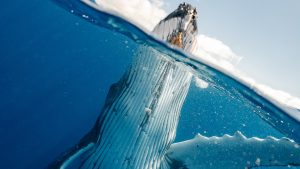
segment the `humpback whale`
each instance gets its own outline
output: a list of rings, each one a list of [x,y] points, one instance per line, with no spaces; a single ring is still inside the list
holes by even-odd
[[[81,139],[79,143],[64,153],[48,166],[49,169],[68,168],[93,169],[145,169],[198,168],[249,168],[257,166],[277,166],[300,165],[300,149],[297,143],[286,138],[278,139],[271,137],[265,139],[253,138],[248,139],[239,132],[233,136],[213,137],[209,138],[198,134],[194,139],[174,144],[180,113],[189,89],[193,75],[184,65],[146,45],[139,48],[132,64],[119,81],[111,86],[104,105],[94,127]],[[197,30],[197,10],[189,4],[181,3],[178,8],[157,24],[152,33],[156,37],[188,53],[195,49]],[[227,161],[222,163],[217,160],[218,155],[226,155]]]

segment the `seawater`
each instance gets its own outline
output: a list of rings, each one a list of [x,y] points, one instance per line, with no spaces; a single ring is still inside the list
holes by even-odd
[[[0,40],[1,44],[0,49],[0,133],[1,137],[0,142],[0,168],[7,169],[44,168],[58,155],[68,148],[74,145],[93,125],[103,105],[105,97],[111,84],[118,81],[131,63],[137,49],[142,45],[150,46],[185,64],[197,77],[202,79],[209,84],[207,88],[198,88],[194,79],[183,108],[177,132],[176,141],[191,139],[198,133],[208,136],[231,134],[238,130],[248,137],[256,136],[262,138],[270,135],[278,137],[288,136],[296,141],[300,141],[299,131],[300,123],[285,114],[286,113],[239,82],[203,63],[187,60],[187,56],[181,52],[173,49],[145,34],[133,25],[122,19],[103,13],[98,13],[98,17],[112,22],[95,22],[97,26],[67,12],[51,1],[33,1],[2,2],[0,13]],[[73,10],[79,14],[86,9],[83,5]],[[96,11],[85,11],[92,14]],[[113,22],[118,27],[112,27]],[[58,4],[67,8],[65,4]]]

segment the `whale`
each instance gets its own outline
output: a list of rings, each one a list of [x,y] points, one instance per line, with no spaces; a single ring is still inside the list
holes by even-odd
[[[54,169],[78,168],[83,169],[146,169],[205,168],[251,168],[259,166],[300,166],[300,151],[299,144],[287,138],[278,139],[273,137],[262,138],[246,138],[241,132],[236,132],[233,136],[225,135],[221,137],[206,137],[198,134],[194,139],[181,142],[174,143],[181,110],[189,90],[193,75],[186,66],[151,47],[143,45],[138,49],[130,67],[117,83],[111,85],[103,107],[92,129],[74,146],[55,159],[47,168]],[[153,36],[169,44],[186,52],[192,52],[196,47],[197,23],[197,10],[191,4],[183,3],[155,26],[152,32]],[[101,10],[91,1],[85,0],[80,2],[96,10]],[[224,163],[216,160],[220,155],[226,157]],[[76,5],[79,1],[68,1],[69,5],[74,3]]]

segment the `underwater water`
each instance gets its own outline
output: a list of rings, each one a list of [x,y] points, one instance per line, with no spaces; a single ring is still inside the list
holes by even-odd
[[[191,139],[198,133],[207,136],[221,136],[225,134],[233,134],[237,131],[241,131],[247,137],[257,137],[264,138],[270,135],[277,137],[287,137],[299,143],[300,139],[300,122],[281,109],[256,93],[240,82],[221,72],[203,63],[188,59],[187,55],[177,50],[171,49],[165,44],[144,33],[139,29],[127,21],[111,15],[90,9],[82,4],[72,8],[66,3],[54,3],[50,1],[33,1],[3,2],[0,11],[1,23],[0,40],[1,44],[0,51],[0,121],[0,148],[0,168],[6,169],[29,168],[44,168],[61,153],[78,142],[93,126],[103,105],[110,86],[120,79],[133,60],[138,48],[142,45],[149,46],[185,65],[195,76],[192,82],[182,110],[175,142]],[[198,77],[209,85],[201,88],[196,82]],[[83,17],[78,17],[69,13],[74,13]],[[83,10],[86,15],[82,15]]]

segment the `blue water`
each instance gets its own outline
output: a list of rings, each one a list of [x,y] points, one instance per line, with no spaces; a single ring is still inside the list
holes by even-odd
[[[180,141],[193,138],[195,134],[200,133],[207,136],[231,134],[238,130],[242,131],[247,137],[255,136],[264,137],[271,135],[278,137],[286,136],[300,142],[300,123],[288,116],[284,112],[237,81],[222,73],[202,63],[190,60],[186,61],[186,56],[179,51],[169,49],[166,45],[156,41],[126,21],[106,14],[97,14],[98,26],[69,13],[58,5],[66,6],[48,1],[31,0],[30,2],[21,0],[17,2],[2,2],[0,13],[0,44],[0,136],[0,169],[23,169],[44,168],[58,155],[68,148],[74,145],[93,126],[103,104],[106,95],[111,84],[119,80],[130,64],[137,49],[142,43],[151,46],[192,67],[195,75],[207,80],[210,84],[207,89],[199,89],[193,82],[183,109],[178,129],[176,141]],[[113,27],[105,22],[105,18],[112,18],[119,24],[122,29]],[[75,13],[84,10],[89,14],[95,14],[95,11],[83,7],[74,9]]]

